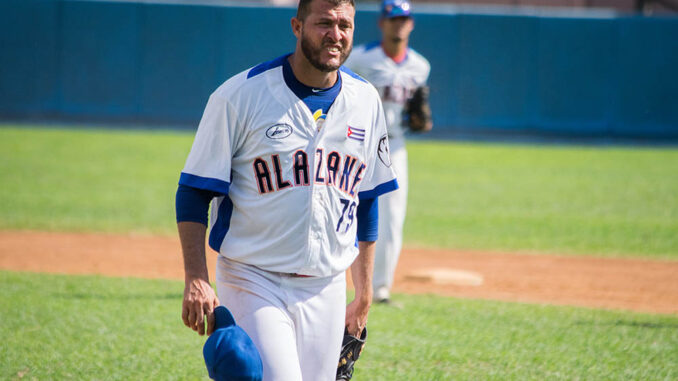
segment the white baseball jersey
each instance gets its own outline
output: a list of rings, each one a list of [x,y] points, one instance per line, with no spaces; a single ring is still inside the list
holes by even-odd
[[[319,276],[329,276],[345,271],[358,255],[357,242],[356,207],[360,199],[371,198],[396,189],[397,183],[390,163],[387,130],[380,98],[374,87],[347,69],[340,68],[342,87],[321,126],[317,125],[310,110],[286,85],[282,71],[284,56],[240,73],[229,79],[210,96],[180,180],[181,184],[214,191],[226,195],[213,199],[209,243],[212,248],[232,260],[252,265],[268,271]]]
[[[379,41],[355,47],[346,63],[349,68],[369,81],[378,89],[383,104],[388,130],[391,148],[395,150],[404,147],[405,143],[404,135],[407,129],[403,124],[403,108],[406,102],[412,95],[414,90],[418,87],[426,84],[430,71],[430,64],[424,57],[409,47],[404,62],[397,63],[385,54]]]

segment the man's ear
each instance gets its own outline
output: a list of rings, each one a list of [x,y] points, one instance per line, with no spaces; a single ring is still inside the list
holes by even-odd
[[[297,39],[301,37],[301,33],[302,21],[295,17],[291,19],[291,24],[292,30]]]

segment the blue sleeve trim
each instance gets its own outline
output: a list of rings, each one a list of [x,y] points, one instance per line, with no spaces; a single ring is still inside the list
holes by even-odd
[[[369,83],[369,82],[360,76],[349,69],[345,66],[342,65],[340,68],[340,71],[347,73],[348,75],[365,83]]]
[[[175,206],[176,212],[176,218],[177,222],[196,222],[207,226],[209,205],[212,198],[216,195],[214,192],[183,185],[179,185],[176,194]]]
[[[278,57],[274,59],[260,64],[254,67],[249,71],[247,75],[247,79],[251,78],[255,76],[264,72],[282,65],[285,60],[292,53],[289,53],[282,56]]]
[[[212,191],[221,195],[227,195],[230,187],[230,183],[222,180],[217,179],[198,176],[182,172],[180,176],[179,185],[185,185],[191,187],[205,190]]]
[[[357,236],[359,241],[363,241],[372,242],[377,240],[378,236],[378,198],[370,198],[368,199],[360,200],[357,209]]]
[[[359,192],[358,196],[361,201],[365,199],[375,198],[381,195],[395,190],[399,187],[396,179],[381,184],[371,190]]]

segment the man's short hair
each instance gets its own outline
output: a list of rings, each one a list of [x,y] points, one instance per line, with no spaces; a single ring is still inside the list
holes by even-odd
[[[302,22],[310,12],[310,6],[313,0],[300,0],[298,6],[296,18]],[[344,4],[349,4],[355,8],[355,0],[314,0],[317,1],[326,1],[335,6],[335,7]]]

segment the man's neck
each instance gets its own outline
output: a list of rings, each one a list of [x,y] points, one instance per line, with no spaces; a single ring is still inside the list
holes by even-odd
[[[337,79],[337,71],[325,72],[319,70],[312,65],[301,52],[297,50],[292,55],[288,57],[288,61],[297,80],[307,86],[317,88],[328,88],[334,85]]]
[[[392,59],[395,63],[401,63],[407,57],[408,40],[406,39],[398,42],[383,40],[381,45],[383,50],[386,55]]]

